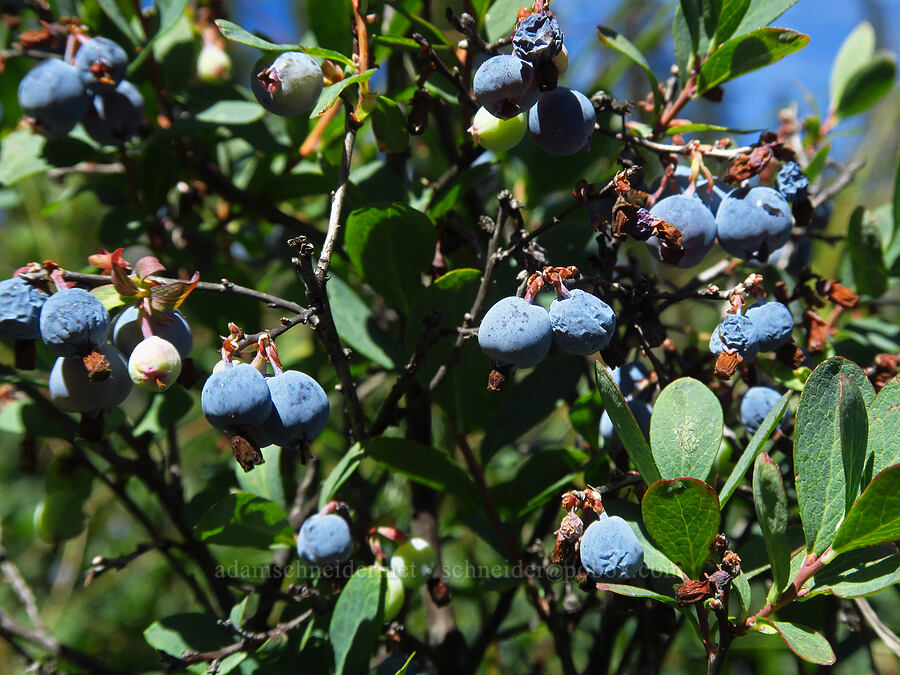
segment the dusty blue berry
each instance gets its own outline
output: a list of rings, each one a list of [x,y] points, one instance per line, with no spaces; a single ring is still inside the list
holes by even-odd
[[[16,277],[0,281],[0,336],[17,339],[36,339],[40,337],[39,320],[41,309],[48,297],[47,295],[21,278]]]
[[[204,384],[201,393],[201,409],[212,426],[223,431],[236,427],[251,427],[263,423],[271,413],[272,404],[269,389],[263,376],[257,369],[247,363],[234,363],[210,375]]]
[[[536,143],[545,151],[557,155],[571,155],[587,147],[593,133],[596,120],[595,110],[590,100],[581,92],[563,87],[543,93],[537,103],[529,112],[529,129]]]
[[[640,571],[643,564],[644,552],[641,544],[626,521],[616,515],[608,518],[602,518],[590,524],[582,536],[580,546],[580,555],[582,566],[593,579],[622,580],[635,577]]]
[[[765,418],[772,409],[782,398],[782,394],[772,388],[764,386],[755,386],[748,389],[741,402],[740,409],[740,416],[741,422],[750,435],[754,434],[761,425]],[[787,418],[787,414],[782,420],[780,427]]]
[[[713,332],[709,344],[710,352],[718,354],[725,350],[737,352],[746,361],[755,358],[759,350],[759,337],[755,326],[751,320],[742,315],[728,314]]]
[[[661,199],[650,210],[651,214],[678,228],[685,235],[682,244],[685,253],[676,266],[682,268],[689,268],[700,264],[715,243],[717,231],[716,220],[707,205],[695,195],[678,194]],[[648,243],[658,251],[660,247],[656,236],[649,238]],[[661,255],[659,260],[666,261]]]
[[[41,311],[40,322],[41,337],[50,350],[59,356],[68,357],[85,355],[105,341],[110,327],[109,313],[98,298],[83,289],[72,288],[56,292],[47,299]]]
[[[717,184],[713,185],[712,190],[708,190],[708,182],[705,176],[700,172],[695,183],[696,189],[695,193],[714,215],[717,211],[719,206],[727,193]],[[658,201],[670,196],[683,193],[688,189],[691,172],[690,166],[680,164],[675,168],[673,177],[667,182],[666,187],[660,195]],[[650,192],[654,192],[658,189],[661,182],[661,178],[654,181]]]
[[[790,205],[780,193],[769,187],[736,188],[723,200],[716,215],[718,237],[721,247],[730,255],[743,259],[755,258],[764,262],[768,259],[768,255],[788,242],[793,221]]]
[[[540,95],[535,78],[533,66],[512,55],[499,55],[487,59],[476,71],[473,82],[473,91],[480,105],[497,118],[510,119],[532,107]]]
[[[349,560],[352,553],[353,544],[349,527],[346,521],[340,516],[336,514],[315,514],[307,519],[302,525],[298,535],[297,549],[300,556],[310,563],[321,566],[340,564]]]
[[[788,307],[780,302],[768,302],[754,305],[747,310],[746,317],[750,319],[757,331],[760,351],[772,351],[790,342],[791,336],[794,326],[794,319]]]
[[[96,349],[108,360],[110,372],[106,378],[101,380],[92,380],[82,358],[78,357],[61,357],[56,360],[49,377],[49,390],[51,400],[63,411],[87,413],[113,409],[121,404],[129,394],[133,386],[126,363],[121,354],[113,345],[103,344]]]
[[[547,62],[562,51],[564,37],[556,17],[549,13],[541,12],[532,14],[521,21],[513,37],[514,55],[521,59],[535,64]]]
[[[564,351],[579,355],[586,356],[606,348],[610,343],[616,327],[616,315],[610,306],[592,294],[579,289],[570,290],[568,297],[555,299],[552,303],[549,312],[549,316],[555,343]]]
[[[81,119],[88,108],[89,96],[75,68],[59,59],[51,58],[40,63],[25,75],[18,85],[18,100],[24,114],[34,119],[39,129],[54,137],[65,136]]]
[[[254,430],[254,437],[258,439],[259,445],[275,444],[285,446],[303,442],[310,443],[320,434],[327,424],[330,413],[330,407],[326,393],[312,377],[299,371],[288,370],[280,374],[266,379],[272,402],[272,409],[267,419]]]
[[[84,86],[96,93],[114,90],[125,76],[128,64],[128,56],[124,49],[117,43],[105,37],[96,37],[82,44],[75,56],[75,66]]]
[[[516,296],[512,296],[500,300],[488,310],[481,323],[478,334],[479,347],[498,365],[512,365],[522,368],[533,367],[542,360],[549,350],[553,335],[549,315],[545,309]]]

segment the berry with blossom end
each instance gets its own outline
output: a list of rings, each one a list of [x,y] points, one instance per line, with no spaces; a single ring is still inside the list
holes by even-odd
[[[471,126],[468,130],[474,141],[487,150],[494,152],[505,151],[512,149],[522,140],[528,128],[527,118],[524,113],[507,119],[501,119],[492,115],[486,108],[482,107],[476,112]]]
[[[224,431],[239,427],[253,427],[265,421],[271,412],[272,404],[270,393],[264,377],[259,371],[251,365],[243,363],[232,363],[219,371],[211,374],[204,384],[201,393],[201,409],[211,425],[220,430]]]
[[[96,349],[108,362],[108,374],[102,380],[92,376],[81,357],[61,357],[57,359],[51,371],[48,383],[50,398],[57,407],[67,412],[77,412],[91,414],[116,407],[124,401],[132,389],[132,382],[124,359],[121,354],[113,345],[103,344]]]
[[[111,91],[115,89],[125,76],[128,64],[128,56],[124,49],[117,43],[105,37],[97,37],[87,41],[81,46],[76,54],[74,64],[84,86],[96,93]]]
[[[131,353],[128,363],[128,369],[129,375],[134,383],[141,388],[151,391],[164,391],[176,382],[181,371],[182,363],[179,352],[173,344],[157,336],[152,336],[139,343]]]
[[[755,358],[759,350],[759,334],[754,324],[748,317],[741,315],[729,314],[720,323],[713,332],[709,342],[709,349],[714,354],[719,354],[725,351],[735,352],[745,361]]]
[[[258,101],[266,110],[281,116],[294,116],[312,110],[315,106],[323,87],[323,75],[321,67],[307,54],[300,52],[283,52],[272,61],[269,57],[263,57],[256,63],[251,80],[251,88]]]

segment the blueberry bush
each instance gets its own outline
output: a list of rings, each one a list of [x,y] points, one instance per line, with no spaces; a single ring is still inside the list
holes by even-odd
[[[209,0],[24,0],[0,2],[0,459],[0,672],[410,673],[805,672],[830,665],[842,672],[896,672],[900,663],[900,381],[900,173],[897,168],[895,60],[865,21],[836,46],[823,113],[788,105],[773,117],[742,93],[741,77],[803,50],[811,36],[772,24],[797,0],[694,0],[610,3],[609,27],[571,20],[594,3],[537,0],[307,0],[277,9],[300,17],[301,33],[284,45],[241,26],[276,5]],[[753,132],[722,126],[721,106],[737,103],[758,115]]]

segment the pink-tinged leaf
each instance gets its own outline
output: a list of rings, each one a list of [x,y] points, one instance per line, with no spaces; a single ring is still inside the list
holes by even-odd
[[[124,249],[120,248],[113,253],[101,248],[97,254],[89,256],[88,261],[90,265],[97,267],[104,271],[109,271],[114,264],[118,265],[124,269],[128,267],[128,263],[121,256]]]
[[[158,259],[152,256],[144,256],[136,264],[134,270],[138,277],[143,280],[152,275],[165,271],[165,268]]]
[[[110,268],[110,273],[112,284],[120,295],[124,297],[130,297],[138,294],[138,289],[131,277],[130,278],[123,268],[117,264],[115,257]],[[117,255],[114,252],[113,256]]]
[[[173,281],[153,286],[150,290],[150,303],[152,311],[172,311],[178,308],[193,290],[199,281],[199,273],[195,272],[191,279],[187,281]]]

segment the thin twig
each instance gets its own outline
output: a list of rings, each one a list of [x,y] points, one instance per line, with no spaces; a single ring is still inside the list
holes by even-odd
[[[684,155],[689,155],[694,147],[690,145],[683,145],[665,144],[646,138],[632,135],[597,125],[594,130],[602,134],[618,140],[642,147],[655,153],[665,155],[671,154]],[[741,154],[752,152],[752,146],[742,146],[735,148],[723,149],[713,148],[703,152],[703,156],[724,160],[731,160]]]
[[[33,592],[16,565],[7,557],[6,551],[0,543],[0,568],[4,577],[15,593],[26,612],[34,628],[39,631],[46,631],[37,606],[37,602]]]
[[[839,176],[826,188],[818,192],[815,196],[810,199],[811,204],[814,209],[824,203],[833,198],[852,182],[856,175],[865,165],[866,161],[861,159],[852,161],[847,165]]]

